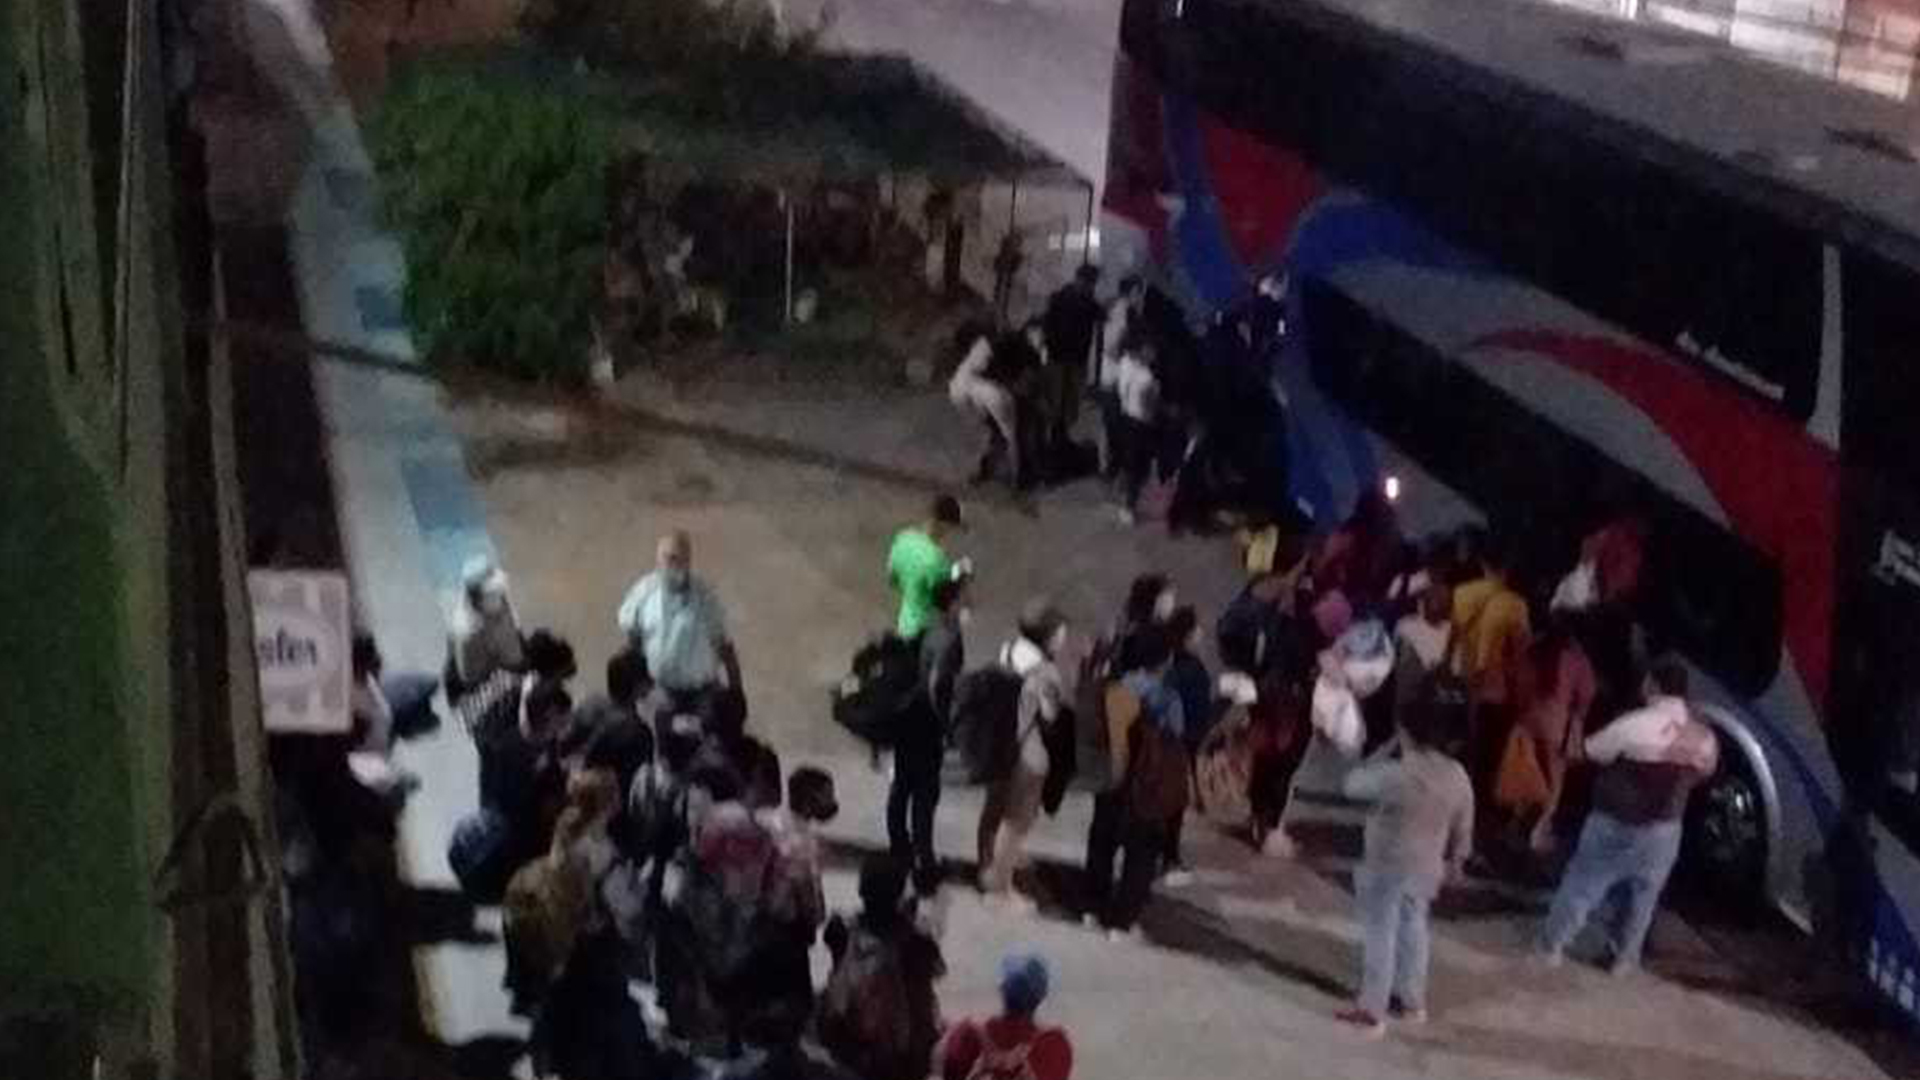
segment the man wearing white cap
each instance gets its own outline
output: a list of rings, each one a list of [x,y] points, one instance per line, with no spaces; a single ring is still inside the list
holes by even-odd
[[[509,597],[507,576],[490,557],[482,555],[468,560],[463,569],[462,603],[454,615],[450,634],[453,673],[461,687],[473,687],[483,682],[497,670],[518,670],[524,667],[523,638]],[[450,696],[458,697],[453,687],[449,687]]]
[[[642,653],[655,686],[666,694],[671,704],[668,715],[688,712],[711,717],[713,694],[724,686],[739,690],[742,685],[736,655],[727,631],[724,608],[710,586],[691,572],[691,542],[685,531],[675,530],[658,541],[656,569],[640,578],[626,595],[617,612],[617,626]]]

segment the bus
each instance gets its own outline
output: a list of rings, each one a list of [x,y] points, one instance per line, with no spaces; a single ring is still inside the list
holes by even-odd
[[[1569,568],[1582,530],[1626,510],[1651,529],[1636,616],[1649,640],[1688,659],[1703,709],[1722,733],[1724,764],[1691,804],[1687,864],[1724,888],[1769,903],[1848,950],[1874,984],[1907,1013],[1920,1015],[1920,824],[1913,766],[1920,744],[1920,135],[1920,111],[1758,62],[1704,38],[1517,0],[1125,0],[1102,216],[1103,262],[1144,272],[1195,316],[1236,303],[1265,275],[1284,275],[1289,333],[1274,364],[1275,391],[1290,404],[1290,497],[1321,524],[1338,520],[1363,488],[1397,476],[1409,533],[1476,521],[1553,542]]]

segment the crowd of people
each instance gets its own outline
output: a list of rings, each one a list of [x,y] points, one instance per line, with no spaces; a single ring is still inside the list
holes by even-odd
[[[1425,1018],[1429,907],[1444,885],[1468,872],[1557,886],[1537,942],[1542,960],[1557,965],[1582,927],[1616,888],[1624,892],[1607,959],[1616,973],[1636,970],[1659,898],[1678,856],[1688,794],[1717,769],[1717,738],[1688,702],[1687,668],[1674,658],[1648,658],[1634,615],[1647,530],[1630,516],[1600,526],[1570,557],[1572,569],[1539,586],[1516,575],[1505,540],[1475,526],[1413,543],[1402,536],[1391,499],[1365,495],[1347,520],[1322,537],[1268,536],[1247,544],[1248,583],[1214,622],[1218,674],[1202,660],[1202,619],[1164,575],[1138,577],[1111,623],[1085,636],[1044,596],[1026,604],[1014,634],[983,667],[965,671],[962,641],[971,568],[942,546],[962,526],[956,501],[942,496],[927,522],[897,534],[889,571],[902,602],[894,640],[913,676],[894,685],[893,725],[855,729],[896,749],[888,823],[893,853],[929,891],[942,875],[931,842],[941,748],[957,750],[985,788],[977,830],[978,885],[988,901],[1022,913],[1057,904],[1116,939],[1133,937],[1155,886],[1192,885],[1180,838],[1191,813],[1237,827],[1252,847],[1272,857],[1294,856],[1285,814],[1304,759],[1315,752],[1344,795],[1367,808],[1364,853],[1353,884],[1366,944],[1356,1003],[1339,1018],[1377,1034],[1393,1015],[1415,1023]],[[1080,891],[1045,897],[1027,868],[1026,841],[1041,813],[1054,813],[1073,787],[1093,792]]]
[[[1099,271],[1088,265],[1050,298],[1043,312],[1022,326],[1001,330],[973,323],[961,329],[957,342],[962,354],[948,384],[950,400],[985,433],[973,481],[978,484],[999,478],[1019,493],[1097,472],[1110,484],[1115,513],[1129,523],[1142,516],[1165,519],[1175,528],[1204,528],[1218,511],[1233,511],[1270,520],[1284,515],[1286,443],[1284,412],[1270,390],[1270,368],[1285,337],[1284,281],[1264,278],[1248,301],[1220,312],[1204,335],[1195,336],[1173,300],[1132,275],[1120,280],[1115,298],[1104,306],[1096,297]],[[1088,449],[1073,438],[1084,397],[1092,398],[1100,418],[1096,447]]]
[[[1425,1018],[1430,906],[1443,887],[1467,871],[1557,884],[1538,942],[1542,959],[1556,964],[1612,891],[1625,887],[1610,958],[1615,970],[1633,970],[1679,846],[1688,792],[1717,767],[1717,740],[1688,704],[1685,666],[1648,656],[1634,623],[1647,529],[1629,515],[1598,527],[1548,583],[1521,579],[1505,538],[1475,527],[1410,542],[1386,493],[1367,493],[1338,527],[1313,536],[1271,503],[1284,489],[1284,430],[1262,368],[1286,330],[1275,280],[1196,340],[1163,297],[1130,278],[1104,307],[1090,271],[1055,296],[1041,320],[1010,335],[974,337],[949,389],[989,432],[979,476],[1003,471],[1016,486],[1069,476],[1083,454],[1071,435],[1085,390],[1103,417],[1098,465],[1112,475],[1121,513],[1140,511],[1158,483],[1173,522],[1240,500],[1263,525],[1245,536],[1246,585],[1209,620],[1162,574],[1137,577],[1111,619],[1077,623],[1045,595],[1024,604],[1014,634],[968,667],[972,564],[952,551],[967,527],[959,500],[944,494],[891,541],[885,573],[900,602],[886,634],[856,659],[834,714],[890,761],[885,851],[860,866],[858,912],[828,915],[818,829],[838,813],[833,776],[813,767],[784,772],[777,752],[750,729],[747,691],[720,597],[694,570],[690,537],[673,531],[611,614],[620,641],[600,691],[576,703],[574,649],[551,631],[523,629],[504,573],[488,558],[469,564],[439,679],[384,678],[371,640],[356,650],[356,737],[351,775],[379,821],[418,783],[386,756],[397,730],[422,723],[436,684],[478,751],[478,806],[456,827],[448,860],[472,902],[502,907],[512,1008],[530,1021],[534,1075],[578,1079],[675,1076],[1066,1079],[1073,1065],[1066,1033],[1035,1022],[1050,979],[1043,959],[1016,954],[1002,965],[1003,1015],[948,1025],[939,1012],[944,904],[956,873],[938,854],[934,828],[954,757],[982,790],[972,872],[985,902],[1013,913],[1063,909],[1117,941],[1135,938],[1156,889],[1194,885],[1182,840],[1196,816],[1238,830],[1254,853],[1295,856],[1287,812],[1304,760],[1316,753],[1368,816],[1353,892],[1365,942],[1355,1001],[1339,1018],[1370,1034]],[[1079,889],[1049,896],[1029,862],[1028,837],[1077,790],[1092,799]],[[824,944],[833,974],[817,988],[810,958]]]
[[[606,666],[605,691],[574,702],[572,647],[546,630],[522,631],[503,572],[484,558],[469,565],[442,678],[449,704],[477,749],[479,805],[455,830],[448,860],[469,900],[502,907],[511,1007],[530,1021],[533,1074],[577,1080],[668,1077],[849,1078],[880,1080],[1022,1076],[1066,1080],[1072,1053],[1064,1033],[1034,1021],[1050,978],[1045,961],[1023,953],[1005,961],[1003,1015],[948,1026],[940,1014],[942,908],[925,860],[877,853],[860,866],[858,912],[829,915],[822,886],[819,826],[839,813],[833,777],[817,767],[783,771],[776,751],[749,731],[746,689],[718,595],[693,569],[691,539],[674,531],[658,543],[655,568],[631,586],[612,617],[623,644]],[[896,629],[925,644],[931,664],[921,682],[949,694],[960,663],[955,576],[936,539],[896,551],[896,576],[907,585]],[[896,771],[909,794],[889,812],[898,829],[926,836],[938,795],[943,743],[897,746]],[[937,537],[959,522],[958,505],[948,501],[926,528]],[[816,988],[810,959],[818,944],[832,957],[831,976]],[[946,699],[927,698],[919,707],[945,710]]]

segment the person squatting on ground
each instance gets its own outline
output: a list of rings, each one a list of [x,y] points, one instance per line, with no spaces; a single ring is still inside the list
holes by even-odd
[[[975,485],[991,479],[1005,461],[1009,485],[1019,490],[1025,481],[1018,399],[1014,383],[1017,373],[1008,369],[1008,350],[984,327],[967,331],[966,351],[947,384],[950,401],[965,415],[983,424],[987,438],[971,480]]]
[[[665,699],[661,707],[667,717],[690,712],[709,720],[713,714],[714,697],[721,689],[743,690],[738,659],[728,633],[725,609],[710,584],[693,573],[691,539],[685,531],[675,530],[660,538],[656,550],[657,567],[634,583],[617,609],[616,626],[644,659],[655,693]]]
[[[1035,953],[1014,953],[1002,958],[999,971],[999,989],[1003,1012],[986,1020],[963,1020],[948,1029],[937,1052],[937,1074],[941,1080],[1069,1080],[1074,1060],[1070,1039],[1060,1027],[1038,1025],[1034,1016],[1049,993],[1051,974],[1044,960]]]
[[[1354,769],[1343,782],[1347,797],[1372,803],[1366,819],[1363,859],[1355,874],[1356,905],[1364,936],[1361,986],[1354,1007],[1338,1017],[1375,1035],[1383,1033],[1390,1006],[1398,1006],[1398,1015],[1413,1024],[1426,1018],[1430,906],[1446,879],[1461,872],[1473,844],[1473,791],[1463,766],[1439,749],[1447,739],[1444,727],[1454,714],[1429,702],[1406,710],[1399,733],[1399,750]]]
[[[918,641],[919,679],[914,693],[898,721],[887,810],[888,838],[894,858],[909,866],[921,884],[932,882],[939,870],[934,844],[934,826],[940,797],[947,731],[953,714],[954,692],[965,663],[962,618],[967,579],[949,577],[935,585],[933,595],[933,620],[923,631]]]
[[[1051,762],[1049,746],[1053,725],[1070,721],[1064,679],[1058,662],[1066,647],[1069,630],[1066,619],[1044,597],[1030,601],[1023,613],[1016,636],[1002,649],[1001,663],[1022,679],[1015,725],[1015,764],[1007,776],[989,787],[981,812],[977,839],[982,860],[981,890],[1025,910],[1033,908],[1033,901],[1014,891],[1014,875],[1025,865],[1025,842],[1040,812],[1044,788]]]
[[[1542,928],[1541,951],[1549,965],[1557,965],[1593,911],[1617,885],[1626,887],[1626,905],[1612,948],[1611,968],[1619,975],[1637,971],[1661,894],[1680,852],[1687,799],[1695,786],[1712,775],[1718,764],[1718,740],[1687,703],[1688,675],[1677,659],[1655,662],[1646,680],[1646,706],[1621,717],[1584,741],[1585,758],[1601,769],[1594,785],[1593,804]]]

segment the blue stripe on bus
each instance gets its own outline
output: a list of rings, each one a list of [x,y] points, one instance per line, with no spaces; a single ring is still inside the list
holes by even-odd
[[[1377,258],[1476,277],[1499,274],[1498,269],[1457,249],[1403,213],[1356,193],[1336,190],[1306,209],[1282,250],[1260,259],[1258,266],[1282,265],[1296,280],[1327,277],[1357,262]],[[1340,409],[1314,392],[1305,346],[1312,329],[1305,321],[1295,289],[1288,315],[1297,331],[1280,364],[1303,375],[1286,383],[1295,408],[1288,432],[1290,499],[1312,507],[1320,524],[1327,525],[1338,494],[1357,495],[1360,485],[1378,482],[1378,464],[1366,432]],[[1211,188],[1197,108],[1187,96],[1170,92],[1163,96],[1167,151],[1183,207],[1172,223],[1179,269],[1201,301],[1215,308],[1245,295],[1249,271],[1234,251]],[[1840,812],[1778,720],[1749,706],[1740,710],[1796,775],[1823,838],[1840,825]],[[1872,881],[1876,904],[1874,938],[1909,968],[1920,968],[1920,942],[1877,872]],[[1337,443],[1345,456],[1353,489],[1337,493],[1323,451]],[[1320,424],[1300,422],[1313,413]]]

